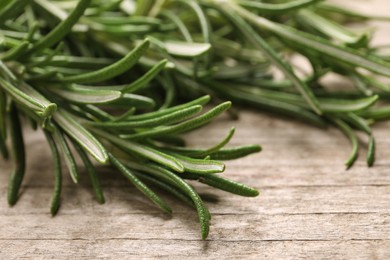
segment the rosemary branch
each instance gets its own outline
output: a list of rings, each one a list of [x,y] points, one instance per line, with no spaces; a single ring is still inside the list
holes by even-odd
[[[98,201],[103,204],[104,200],[96,169],[90,160],[90,156],[101,164],[110,164],[120,172],[164,212],[171,212],[170,207],[145,183],[150,183],[167,191],[196,209],[200,218],[202,238],[206,239],[209,229],[210,213],[200,197],[188,182],[195,181],[242,196],[257,196],[259,191],[242,184],[215,175],[225,170],[223,160],[235,159],[261,150],[258,145],[224,148],[234,134],[234,128],[217,144],[205,149],[186,148],[180,134],[199,128],[230,108],[231,104],[228,100],[266,110],[289,115],[320,127],[331,125],[338,127],[352,143],[352,152],[345,165],[350,168],[357,158],[359,143],[355,131],[363,131],[368,137],[367,165],[373,165],[375,158],[375,140],[370,127],[375,121],[390,119],[390,109],[387,105],[390,89],[386,79],[390,77],[390,57],[387,46],[372,46],[370,33],[366,30],[353,30],[348,27],[349,22],[363,23],[370,19],[389,21],[388,17],[369,16],[319,0],[268,1],[264,2],[245,0],[109,0],[7,1],[0,2],[0,152],[4,158],[8,158],[7,138],[10,138],[16,170],[11,174],[8,200],[11,205],[16,202],[25,169],[25,153],[19,117],[27,118],[43,130],[52,151],[55,168],[55,189],[50,213],[55,214],[60,204],[61,184],[61,163],[64,162],[73,181],[77,184],[79,173],[75,155],[80,157],[89,175]],[[333,89],[323,82],[324,77],[335,73],[350,81],[352,88]],[[311,69],[303,72],[289,58],[304,55]],[[222,103],[199,115],[210,99],[210,95]],[[71,143],[76,153],[70,147]]]
[[[243,184],[215,176],[225,170],[223,159],[237,158],[260,151],[261,147],[256,145],[224,149],[234,133],[234,129],[219,143],[209,148],[194,150],[183,147],[184,141],[179,135],[209,123],[231,106],[231,102],[225,102],[200,115],[204,107],[212,99],[207,95],[178,105],[174,104],[174,83],[169,72],[173,65],[164,59],[152,60],[152,66],[146,66],[139,62],[149,50],[150,40],[144,37],[127,42],[125,54],[119,56],[112,53],[104,44],[116,45],[109,34],[112,28],[107,28],[98,21],[103,18],[108,6],[101,5],[100,1],[81,0],[77,3],[69,1],[54,1],[38,0],[21,6],[12,1],[0,6],[0,20],[6,21],[0,25],[0,146],[3,157],[8,158],[8,131],[11,136],[11,146],[15,168],[11,175],[8,192],[8,201],[11,206],[17,201],[25,170],[25,150],[20,117],[27,118],[43,130],[52,153],[55,170],[55,184],[50,210],[53,215],[58,212],[61,198],[62,172],[61,164],[65,164],[73,182],[77,183],[80,177],[79,166],[74,157],[79,156],[91,180],[97,201],[103,204],[105,200],[97,173],[98,169],[90,160],[90,156],[100,164],[110,164],[126,177],[141,192],[166,213],[172,213],[170,206],[147,184],[152,184],[165,190],[197,210],[201,226],[201,235],[204,240],[209,232],[210,213],[197,192],[186,182],[196,180],[207,185],[239,195],[252,197],[258,195],[258,191]],[[134,19],[135,23],[147,22],[152,19]],[[79,32],[78,28],[87,28],[86,34]],[[108,8],[118,8],[117,4]]]

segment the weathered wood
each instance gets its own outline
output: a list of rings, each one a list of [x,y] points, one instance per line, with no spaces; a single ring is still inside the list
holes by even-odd
[[[339,259],[390,259],[388,249],[390,245],[390,241],[372,241],[368,240],[362,241],[222,241],[216,240],[207,242],[192,240],[161,240],[99,239],[85,240],[80,239],[66,240],[39,239],[35,240],[9,240],[2,242],[2,247],[8,250],[0,251],[5,258],[12,259],[28,258],[37,259],[45,258],[58,259],[127,259],[131,258],[140,259],[160,258],[179,259],[197,259],[201,258],[214,259],[326,259],[330,260]]]
[[[202,194],[214,194],[218,202],[208,201],[213,216],[209,241],[203,242],[199,240],[199,228],[196,217],[192,210],[164,195],[173,206],[174,213],[172,217],[163,214],[118,174],[104,169],[101,174],[107,200],[106,205],[98,205],[95,201],[87,179],[84,175],[78,188],[66,177],[61,208],[57,217],[50,217],[48,210],[52,189],[52,168],[47,147],[43,143],[42,136],[36,133],[30,134],[28,142],[30,170],[24,183],[20,202],[12,208],[7,207],[4,197],[0,202],[0,221],[1,225],[0,250],[2,257],[62,258],[87,257],[148,257],[167,256],[175,258],[204,256],[219,258],[234,258],[239,256],[257,258],[312,258],[333,259],[337,258],[384,259],[389,257],[390,229],[390,209],[389,205],[390,177],[386,154],[390,151],[387,147],[386,134],[389,124],[380,124],[375,129],[378,139],[378,165],[371,169],[366,168],[363,158],[352,170],[346,171],[342,163],[348,152],[348,143],[338,131],[331,129],[327,132],[296,122],[247,111],[242,116],[234,143],[252,143],[258,138],[265,148],[261,154],[228,163],[227,176],[253,185],[263,191],[259,198],[248,199],[213,190],[201,185],[195,185]],[[226,118],[222,118],[206,128],[211,140],[217,140],[221,130],[235,123]],[[0,193],[5,195],[7,176],[10,164],[2,161],[4,172],[0,177]],[[206,144],[201,131],[188,137],[190,144],[200,146]],[[309,161],[300,156],[307,150],[313,151]]]
[[[61,209],[56,217],[52,218],[49,213],[49,205],[53,184],[53,174],[49,150],[41,134],[27,130],[28,162],[28,172],[22,186],[22,193],[18,204],[11,208],[6,204],[6,192],[11,163],[0,160],[0,259],[39,258],[72,259],[89,258],[149,258],[164,257],[176,259],[205,257],[223,259],[249,258],[260,259],[390,259],[390,122],[377,124],[374,129],[377,140],[378,153],[375,168],[366,168],[364,149],[360,154],[357,164],[347,172],[343,164],[349,153],[349,143],[338,130],[330,128],[325,131],[290,119],[277,117],[245,109],[239,121],[232,121],[226,116],[220,117],[215,123],[187,136],[189,146],[207,146],[219,140],[230,127],[235,125],[237,129],[233,144],[260,143],[264,149],[261,153],[236,161],[230,161],[225,176],[249,184],[261,190],[262,194],[256,198],[242,198],[195,183],[196,188],[204,195],[213,215],[209,239],[203,242],[199,238],[199,226],[193,210],[163,193],[163,197],[173,206],[174,213],[171,217],[162,213],[119,174],[105,169],[100,172],[107,202],[100,206],[94,199],[87,176],[83,173],[78,187],[65,175]],[[375,0],[369,10],[388,5],[387,0]],[[366,10],[367,2],[352,1]],[[386,36],[390,30],[389,26],[381,30]],[[383,38],[375,41],[383,42]]]

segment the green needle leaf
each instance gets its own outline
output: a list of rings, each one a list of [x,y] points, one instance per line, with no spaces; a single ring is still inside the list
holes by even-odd
[[[354,112],[362,110],[367,108],[371,106],[377,102],[379,98],[378,94],[370,97],[353,100],[331,99],[319,99],[321,108],[325,111],[330,112]]]
[[[157,195],[151,190],[142,182],[127,168],[121,163],[111,154],[109,154],[109,157],[112,164],[138,189],[142,192],[154,203],[158,206],[165,212],[170,214],[172,211],[168,204]]]
[[[228,10],[223,9],[225,14],[254,46],[255,46],[260,50],[273,62],[276,67],[282,71],[285,76],[289,79],[300,92],[310,106],[317,114],[321,115],[322,113],[320,106],[316,98],[310,88],[301,80],[297,77],[289,65],[288,65],[283,61],[272,47],[258,34],[239,16],[229,12],[229,4],[224,7]],[[231,9],[235,10],[234,8]]]
[[[79,177],[79,175],[77,165],[72,153],[64,136],[60,129],[56,128],[54,132],[53,137],[56,143],[63,155],[71,177],[74,183],[78,183]]]
[[[87,104],[103,104],[107,103],[112,102],[122,97],[122,93],[120,91],[110,90],[104,90],[98,89],[91,87],[86,87],[78,85],[73,85],[64,89],[60,89],[54,88],[50,89],[50,90],[63,98],[76,103]]]
[[[112,106],[115,106],[127,108],[129,107],[144,108],[153,108],[155,105],[155,101],[151,98],[135,94],[134,94],[124,93],[126,94],[122,94],[121,98],[114,100],[108,103]]]
[[[31,1],[29,0],[13,0],[7,5],[3,6],[0,9],[0,24],[4,24],[5,21],[13,17],[21,10]]]
[[[113,143],[122,149],[128,152],[136,154],[150,160],[161,164],[177,172],[183,172],[184,168],[182,164],[174,157],[167,154],[161,152],[150,147],[146,146],[133,142],[121,139],[115,136],[102,131],[101,130],[93,129],[92,131],[97,134],[109,141]]]
[[[62,173],[61,160],[59,152],[56,144],[52,136],[49,132],[45,131],[44,131],[46,138],[51,150],[53,155],[54,163],[55,179],[54,192],[51,203],[50,211],[53,216],[57,214],[60,204],[62,185]]]
[[[106,150],[96,138],[76,121],[73,118],[69,113],[62,110],[60,110],[54,115],[54,119],[62,129],[80,145],[87,151],[99,162],[105,164],[108,160],[108,156]]]
[[[28,42],[23,42],[18,46],[13,48],[7,52],[3,54],[0,58],[4,61],[13,60],[17,60],[20,56],[24,54],[29,47],[31,47],[31,44]]]
[[[201,97],[192,101],[181,105],[175,106],[161,110],[155,111],[156,112],[145,113],[137,115],[132,115],[125,120],[129,121],[144,120],[156,118],[175,112],[182,111],[180,110],[186,109],[193,106],[199,105],[201,106],[207,104],[210,100],[211,99],[209,95],[208,95]]]
[[[216,160],[230,160],[239,158],[255,153],[259,152],[263,149],[258,145],[249,145],[245,146],[239,146],[237,147],[220,149],[220,150],[210,155],[210,158]]]
[[[220,177],[216,175],[206,175],[208,176],[203,176],[199,178],[199,181],[208,185],[228,192],[242,196],[251,197],[255,197],[259,195],[259,193],[257,190],[243,184],[239,183]]]
[[[155,175],[157,177],[165,178],[173,182],[175,186],[181,190],[191,198],[197,210],[200,223],[201,227],[201,231],[202,239],[206,239],[208,235],[209,231],[210,219],[210,214],[207,208],[200,197],[194,189],[182,179],[178,176],[170,171],[164,168],[154,165],[145,166],[145,165],[142,166],[132,163],[133,166],[146,171],[151,174]]]
[[[164,59],[151,68],[150,70],[141,77],[139,78],[134,82],[125,87],[121,90],[124,93],[129,93],[134,92],[144,87],[161,72],[166,66],[168,62],[168,61]]]
[[[231,107],[231,102],[226,102],[217,106],[204,114],[176,125],[170,126],[166,126],[150,130],[147,130],[139,133],[127,135],[123,135],[122,138],[127,139],[134,139],[147,138],[165,135],[170,134],[175,134],[182,133],[195,128],[199,127],[208,123],[214,118],[222,113]]]
[[[0,137],[0,153],[3,158],[7,160],[9,158],[9,154],[5,139],[1,136]]]
[[[191,58],[201,56],[205,54],[210,51],[212,46],[208,43],[196,43],[180,42],[166,41],[165,43],[164,41],[164,46],[167,52],[172,55],[176,56],[185,57]]]
[[[347,136],[350,141],[352,145],[352,150],[350,155],[345,164],[347,167],[347,169],[351,167],[353,165],[357,158],[358,152],[358,140],[355,134],[351,128],[343,121],[339,119],[331,119],[331,121],[335,123],[343,133]]]
[[[101,204],[105,203],[105,200],[101,185],[97,175],[96,169],[89,159],[83,148],[76,142],[72,139],[72,143],[80,157],[87,171],[92,183],[93,190],[94,190],[97,201]]]
[[[134,174],[138,176],[140,178],[151,183],[160,188],[170,193],[176,197],[192,207],[194,207],[194,204],[190,197],[187,196],[187,195],[177,188],[168,183],[161,181],[156,178],[135,171]]]
[[[180,163],[183,165],[186,172],[201,174],[210,174],[222,172],[225,170],[225,166],[222,162],[213,160],[195,159],[181,155],[177,154],[172,154],[178,161]]]
[[[74,9],[69,15],[66,19],[61,22],[45,36],[41,38],[38,42],[36,42],[26,55],[32,55],[30,54],[41,52],[43,49],[51,47],[63,39],[64,36],[69,33],[74,25],[78,22],[79,18],[83,15],[85,10],[90,6],[91,0],[80,0],[76,7]]]
[[[12,84],[1,77],[0,78],[0,87],[2,87],[4,91],[14,99],[14,101],[30,110],[38,112],[43,111],[45,106],[29,96],[14,86]]]
[[[291,1],[284,3],[272,3],[272,4],[254,1],[240,0],[236,1],[241,5],[249,9],[258,11],[259,12],[265,14],[274,14],[285,13],[289,11],[293,11],[299,9],[303,9],[303,8],[320,2],[325,0],[299,0]]]
[[[140,58],[145,52],[148,48],[150,44],[148,38],[142,42],[142,43],[120,60],[115,63],[108,66],[99,70],[78,75],[64,77],[60,79],[61,82],[80,83],[90,83],[101,82],[106,80],[111,79],[127,71],[137,63]]]
[[[202,106],[196,105],[191,107],[187,108],[164,115],[163,116],[149,119],[135,121],[119,122],[86,122],[86,124],[98,127],[104,129],[109,129],[121,131],[127,131],[136,128],[150,128],[163,125],[171,124],[180,121],[193,115],[200,112],[202,110]]]
[[[373,166],[373,165],[375,161],[375,151],[376,147],[375,142],[375,138],[371,135],[369,138],[369,144],[367,154],[366,160],[369,167]]]
[[[390,65],[382,60],[370,55],[363,55],[351,48],[337,46],[323,39],[287,26],[272,22],[264,18],[257,16],[242,8],[235,6],[229,4],[229,7],[236,11],[250,21],[250,22],[259,27],[270,31],[281,37],[297,44],[303,48],[307,48],[307,50],[313,50],[317,52],[321,55],[325,55],[332,58],[357,67],[364,68],[375,73],[386,76],[390,76]]]
[[[234,134],[235,130],[235,128],[231,128],[229,132],[226,137],[217,144],[212,147],[209,148],[204,150],[200,149],[192,149],[180,147],[168,147],[167,150],[177,152],[179,152],[188,156],[197,157],[205,157],[213,153],[217,152],[222,148],[228,143],[229,143]]]
[[[20,120],[16,109],[14,106],[11,108],[9,122],[10,128],[12,145],[13,151],[14,167],[15,167],[12,173],[9,181],[8,196],[8,201],[9,205],[13,205],[17,202],[19,191],[25,172],[26,159],[25,158],[25,148],[23,135]]]

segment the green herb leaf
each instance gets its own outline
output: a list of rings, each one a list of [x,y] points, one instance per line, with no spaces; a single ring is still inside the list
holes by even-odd
[[[59,80],[62,82],[79,83],[91,83],[104,81],[115,77],[127,71],[136,64],[140,57],[142,56],[149,46],[149,40],[145,39],[142,43],[120,60],[115,63],[96,71],[90,72],[83,74],[65,77]]]
[[[65,132],[81,146],[93,156],[97,161],[101,163],[105,163],[108,161],[108,157],[107,153],[105,149],[99,141],[89,132],[77,122],[73,118],[69,113],[61,110],[60,110],[54,115],[54,119]]]

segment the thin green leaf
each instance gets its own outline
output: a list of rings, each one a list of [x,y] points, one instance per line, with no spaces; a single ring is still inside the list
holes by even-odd
[[[313,124],[317,126],[322,127],[326,126],[325,121],[321,117],[314,113],[306,109],[301,107],[302,102],[298,105],[263,97],[260,95],[256,95],[252,93],[246,93],[237,89],[231,88],[226,88],[217,84],[213,82],[209,82],[207,85],[222,95],[231,100],[244,105],[250,105],[258,108],[265,109],[270,111],[288,115],[305,121]]]
[[[61,110],[54,114],[54,119],[64,131],[95,158],[99,162],[104,164],[108,161],[108,157],[107,153],[105,149],[99,141],[89,132],[77,122],[73,118],[68,112]]]
[[[126,151],[132,153],[134,153],[142,157],[161,164],[177,172],[183,172],[184,168],[182,164],[177,161],[174,157],[159,151],[147,146],[133,142],[127,141],[105,132],[96,129],[92,129],[92,131],[100,136],[113,143],[117,146]]]
[[[150,128],[159,126],[164,125],[168,125],[180,121],[193,115],[200,112],[202,110],[202,106],[196,105],[194,106],[177,111],[159,117],[143,120],[134,121],[120,122],[86,122],[86,124],[98,127],[104,129],[110,129],[122,131],[127,131],[136,128]]]
[[[155,111],[156,112],[145,113],[137,115],[131,115],[130,117],[126,118],[127,121],[146,120],[164,116],[171,113],[180,111],[187,108],[198,105],[202,106],[203,105],[207,104],[210,100],[211,99],[209,95],[207,95],[181,105],[175,106],[161,110]]]
[[[22,183],[25,172],[26,159],[25,156],[25,147],[21,123],[16,109],[13,105],[9,114],[9,123],[10,127],[11,139],[13,151],[14,169],[10,177],[8,187],[8,201],[9,205],[13,205],[17,202],[20,188]]]
[[[35,66],[38,64],[49,66],[67,68],[87,69],[91,70],[92,69],[100,69],[109,65],[115,62],[115,59],[109,58],[84,57],[72,56],[68,55],[64,56],[59,54],[60,55],[51,56],[49,60],[47,56],[32,57],[30,60],[32,62],[27,64],[29,66]]]
[[[283,14],[289,11],[293,11],[298,9],[302,9],[305,7],[316,4],[325,0],[299,0],[291,1],[283,3],[266,3],[255,1],[239,0],[238,3],[244,7],[245,7],[251,10],[255,10],[260,13],[265,14],[278,14],[283,13]]]
[[[66,140],[63,134],[59,128],[56,128],[56,129],[53,134],[53,137],[57,146],[60,150],[63,156],[68,169],[71,177],[74,183],[78,183],[79,179],[79,175],[77,165],[72,153]]]
[[[343,120],[344,120],[353,125],[353,126],[369,135],[371,135],[371,129],[369,125],[365,119],[353,113],[348,113],[346,116],[342,115]]]
[[[44,109],[44,105],[33,99],[29,96],[14,86],[8,81],[4,80],[1,76],[0,79],[0,85],[3,89],[9,95],[13,98],[13,100],[26,108],[36,112],[43,111]]]
[[[6,144],[6,140],[1,136],[0,137],[0,153],[3,158],[7,160],[9,158],[9,154],[8,149]]]
[[[205,176],[200,176],[199,181],[208,185],[228,192],[242,196],[251,197],[255,197],[259,195],[259,192],[255,189],[241,183],[239,183],[220,177],[216,175],[209,175]]]
[[[217,152],[222,148],[228,143],[229,143],[234,134],[235,130],[235,128],[231,128],[228,133],[220,142],[213,146],[207,149],[194,149],[179,147],[168,147],[167,150],[193,157],[198,157],[198,158],[207,156],[213,153]]]
[[[160,13],[160,15],[166,17],[172,21],[177,27],[187,42],[193,42],[192,36],[187,27],[180,17],[173,12],[169,10],[162,10]]]
[[[346,160],[345,165],[349,168],[353,165],[357,158],[358,152],[358,140],[355,134],[351,128],[343,121],[339,119],[331,119],[331,121],[335,123],[343,133],[347,136],[350,141],[352,145],[352,150],[350,155],[348,159]]]
[[[139,59],[149,47],[149,40],[147,39],[142,42],[142,43],[120,60],[115,63],[108,66],[99,70],[78,75],[64,77],[60,79],[61,82],[80,83],[90,83],[101,82],[115,77],[127,71],[137,63]]]
[[[141,181],[127,168],[118,160],[111,154],[109,152],[109,157],[112,164],[138,189],[143,193],[154,203],[158,206],[165,212],[170,214],[172,211],[168,204],[156,194],[151,190]]]
[[[44,131],[46,138],[51,150],[53,156],[54,162],[55,182],[54,187],[54,191],[51,203],[50,211],[53,216],[57,214],[60,204],[62,185],[62,173],[61,160],[59,152],[55,142],[52,136],[49,132],[45,131]]]
[[[135,81],[122,89],[121,91],[124,93],[129,93],[134,92],[144,87],[145,86],[153,79],[165,68],[168,61],[164,59],[151,68],[150,70],[141,77],[140,77]]]
[[[312,11],[305,9],[300,10],[298,14],[300,19],[304,19],[306,24],[325,34],[327,36],[340,41],[350,46],[359,47],[359,45],[363,45],[367,43],[368,37],[365,33],[359,36],[336,23],[319,15]]]
[[[91,162],[84,150],[78,143],[73,140],[72,139],[72,143],[80,157],[91,180],[92,186],[95,193],[95,196],[97,200],[100,204],[104,204],[105,200],[101,185],[95,168],[93,164]]]
[[[210,155],[210,158],[216,160],[230,160],[239,158],[255,153],[259,152],[262,150],[261,146],[257,145],[249,145],[245,146],[239,146],[231,148],[227,148],[221,149],[214,153]]]
[[[33,47],[30,49],[26,55],[30,55],[33,53],[37,53],[47,48],[51,47],[57,43],[64,38],[64,36],[68,34],[71,30],[73,26],[77,23],[80,18],[84,13],[84,12],[89,6],[92,0],[80,0],[77,5],[67,18],[61,22],[45,36],[41,38],[38,42],[34,43]]]
[[[153,108],[155,105],[155,101],[152,99],[148,97],[140,95],[135,94],[125,93],[126,94],[122,94],[121,98],[110,102],[109,103],[110,106],[117,106],[126,108],[130,107],[143,108]]]
[[[53,88],[49,90],[68,100],[76,103],[95,104],[103,104],[107,103],[112,102],[121,98],[122,94],[120,91],[110,90],[105,90],[97,89],[92,87],[88,87],[77,85],[73,85],[63,89]]]
[[[369,144],[366,158],[367,164],[369,167],[373,166],[373,165],[375,161],[375,152],[376,150],[375,139],[373,135],[372,134],[369,138]]]
[[[178,2],[188,6],[189,7],[193,10],[195,14],[198,19],[202,33],[203,38],[205,43],[210,43],[211,41],[211,30],[209,22],[205,13],[203,9],[197,1],[191,0],[174,0],[171,2]]]
[[[387,107],[372,107],[368,109],[360,111],[357,113],[358,115],[367,119],[380,120],[385,120],[390,119],[390,107],[386,106]]]
[[[204,55],[205,54],[211,50],[211,44],[207,43],[196,43],[182,42],[165,41],[164,46],[167,52],[172,55],[182,57],[192,58]]]
[[[277,68],[281,70],[286,77],[290,80],[302,95],[316,114],[322,115],[321,109],[317,100],[311,89],[306,85],[306,83],[299,79],[289,65],[282,60],[274,49],[258,34],[254,31],[252,27],[243,20],[240,16],[235,14],[231,12],[239,8],[228,8],[232,5],[228,4],[223,6],[221,10],[223,10],[225,15],[235,24],[236,28],[240,30],[244,35],[253,45],[264,53],[267,57]],[[246,11],[241,11],[247,14],[253,14]]]
[[[214,118],[222,113],[231,107],[231,102],[226,102],[217,106],[205,113],[199,116],[176,125],[170,126],[166,126],[150,130],[146,130],[142,132],[134,134],[127,135],[123,135],[122,138],[127,139],[135,139],[146,138],[165,135],[170,134],[176,134],[185,132],[192,129],[197,128],[210,122]]]
[[[131,162],[127,162],[126,165],[133,168],[149,173],[158,178],[162,178],[169,181],[174,185],[181,190],[191,198],[197,210],[200,223],[201,227],[201,231],[202,239],[206,239],[208,235],[209,231],[209,227],[210,223],[209,223],[211,216],[207,208],[198,194],[192,187],[181,178],[172,172],[164,168],[160,167],[156,165],[148,165],[144,164],[142,165],[137,163]]]
[[[185,156],[177,154],[172,154],[178,161],[180,163],[184,166],[185,171],[187,172],[205,175],[222,172],[225,170],[225,166],[222,162],[214,160],[195,159]]]
[[[2,61],[16,60],[22,55],[24,54],[29,47],[31,47],[31,44],[28,42],[24,42],[18,46],[13,48],[7,52],[5,53],[0,57]]]
[[[325,111],[328,112],[354,112],[366,109],[374,104],[378,101],[379,97],[378,95],[375,95],[370,97],[353,100],[331,99],[319,99],[321,108]]]
[[[312,50],[316,52],[320,55],[325,55],[332,58],[357,67],[364,68],[375,73],[386,76],[390,76],[390,65],[382,60],[370,55],[362,54],[351,48],[337,46],[324,39],[296,29],[273,22],[262,17],[260,17],[236,5],[231,4],[229,2],[228,6],[249,21],[260,28],[268,30],[285,39],[295,43],[302,47],[304,49]]]
[[[170,184],[160,180],[154,177],[149,176],[146,174],[140,173],[136,171],[133,171],[135,175],[139,177],[139,178],[149,182],[162,189],[169,193],[170,193],[187,204],[192,207],[194,207],[194,204],[190,197],[189,197],[183,192],[174,186]]]
[[[13,17],[27,5],[30,1],[31,0],[13,0],[8,5],[2,6],[4,7],[0,9],[0,24],[4,24],[5,21]]]

